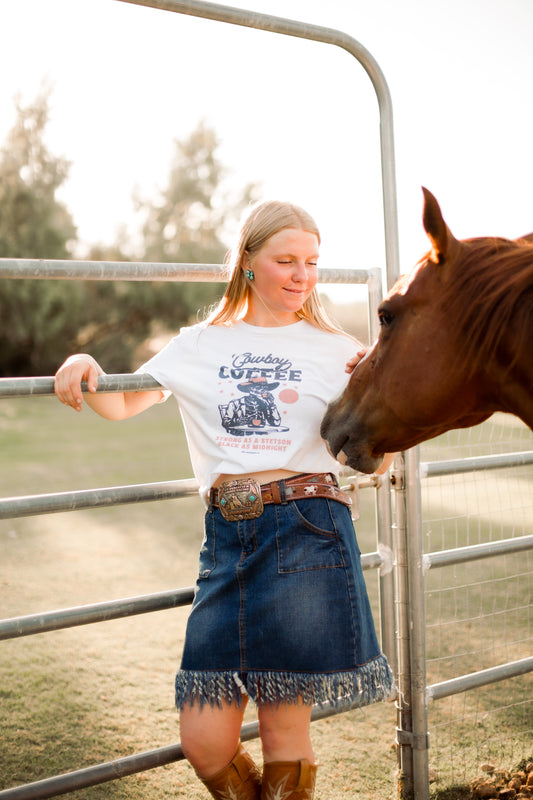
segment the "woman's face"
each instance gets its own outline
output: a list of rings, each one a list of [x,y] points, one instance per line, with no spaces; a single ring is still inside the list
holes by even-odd
[[[266,327],[291,324],[298,320],[296,313],[303,305],[313,290],[317,282],[317,264],[319,252],[318,238],[315,234],[298,229],[287,228],[272,236],[254,256],[246,259],[242,269],[252,269],[254,273],[254,281],[248,281],[250,289],[248,309],[244,320],[250,324]]]

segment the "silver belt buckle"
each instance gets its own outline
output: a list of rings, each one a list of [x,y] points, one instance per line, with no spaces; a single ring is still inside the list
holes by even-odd
[[[244,478],[225,482],[219,487],[218,494],[218,503],[222,514],[225,519],[229,521],[237,521],[247,519],[253,519],[259,517],[263,511],[263,504],[260,485],[256,480]]]

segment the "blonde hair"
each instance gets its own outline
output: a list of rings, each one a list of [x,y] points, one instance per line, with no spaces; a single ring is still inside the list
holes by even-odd
[[[228,255],[226,262],[228,277],[228,283],[223,297],[207,318],[208,323],[214,325],[228,324],[243,317],[246,312],[251,289],[243,271],[243,265],[246,258],[252,259],[272,236],[286,229],[296,229],[315,234],[320,245],[320,234],[314,219],[302,208],[289,202],[277,201],[266,201],[255,205],[242,221],[236,243]],[[298,317],[323,330],[335,333],[346,333],[331,321],[322,305],[316,287],[297,313]]]

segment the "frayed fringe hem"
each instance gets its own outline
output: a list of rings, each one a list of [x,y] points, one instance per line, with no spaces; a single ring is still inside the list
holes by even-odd
[[[355,708],[367,705],[394,697],[396,693],[394,680],[385,656],[381,655],[353,671],[322,674],[267,671],[252,671],[242,674],[238,672],[226,671],[217,672],[181,670],[176,675],[176,705],[178,709],[197,703],[202,707],[206,705],[221,707],[224,702],[242,707],[244,696],[250,697],[256,704],[288,704],[300,702],[311,705],[331,704],[335,707],[348,705]]]

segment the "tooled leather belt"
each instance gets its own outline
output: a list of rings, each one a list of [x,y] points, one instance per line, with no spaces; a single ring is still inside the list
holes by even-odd
[[[225,517],[231,520],[257,517],[261,514],[263,505],[271,503],[282,504],[295,500],[314,498],[327,498],[336,500],[347,506],[352,504],[351,497],[338,487],[337,478],[331,473],[312,473],[297,475],[293,477],[260,485],[256,482],[245,477],[223,483],[220,487],[211,489],[209,499],[211,506],[220,508]],[[231,515],[228,508],[229,504],[233,505]],[[247,514],[244,506],[250,510]],[[237,508],[234,500],[238,500]]]

